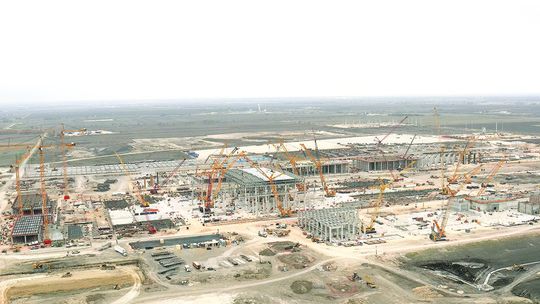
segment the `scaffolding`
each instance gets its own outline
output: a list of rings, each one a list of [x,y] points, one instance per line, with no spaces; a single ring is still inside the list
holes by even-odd
[[[341,208],[322,209],[299,211],[298,214],[298,225],[307,232],[311,234],[315,238],[327,242],[332,242],[336,243],[356,240],[360,234],[360,222],[356,208],[346,207],[339,207]]]
[[[266,215],[278,212],[277,203],[270,183],[267,178],[253,170],[249,169],[231,169],[226,173],[225,178],[228,187],[226,189],[227,195],[233,199],[235,209],[241,209],[258,216],[262,215]],[[274,174],[273,182],[276,187],[277,192],[284,209],[296,210],[299,199],[299,193],[297,189],[296,184],[304,182],[302,178],[290,172],[279,172]],[[266,168],[261,169],[270,172],[273,170]]]

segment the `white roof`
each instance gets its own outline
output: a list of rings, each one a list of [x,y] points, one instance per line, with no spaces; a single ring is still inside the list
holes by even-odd
[[[268,168],[262,167],[260,167],[261,171],[263,171],[267,176],[272,177],[274,181],[288,180],[292,180],[293,178],[289,176],[288,175]],[[258,169],[254,168],[243,168],[241,170],[254,176],[265,181],[269,181],[267,177],[262,174]]]
[[[113,226],[118,225],[124,225],[131,224],[134,222],[134,218],[132,213],[128,210],[110,210],[109,214],[110,214],[111,221],[113,225]]]

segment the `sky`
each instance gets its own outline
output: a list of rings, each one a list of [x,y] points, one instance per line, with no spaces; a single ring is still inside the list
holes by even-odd
[[[419,0],[335,1],[305,0],[238,1],[234,0],[156,1],[101,1],[1,1],[0,6],[0,103],[76,103],[82,101],[99,101],[230,98],[408,96],[491,95],[540,95],[540,1],[458,0],[449,1]]]

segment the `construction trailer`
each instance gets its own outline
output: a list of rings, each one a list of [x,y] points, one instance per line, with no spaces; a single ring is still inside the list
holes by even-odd
[[[231,169],[226,173],[225,178],[227,182],[226,197],[230,197],[234,205],[234,209],[241,209],[255,215],[266,215],[278,212],[278,208],[274,193],[269,179],[254,168],[244,168],[242,169]],[[273,185],[275,185],[279,199],[283,205],[283,209],[289,210],[296,210],[300,201],[299,192],[297,191],[296,184],[305,182],[301,177],[286,171],[280,173],[269,168],[261,167],[267,176],[273,176]]]
[[[360,221],[357,209],[349,207],[340,207],[336,208],[316,209],[312,210],[298,211],[298,224],[303,230],[312,235],[313,238],[326,242],[332,242],[336,243],[355,240],[359,237],[361,232],[360,227]]]

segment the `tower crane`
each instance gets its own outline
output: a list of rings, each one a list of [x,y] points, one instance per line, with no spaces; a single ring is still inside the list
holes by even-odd
[[[280,217],[287,217],[291,215],[292,211],[290,208],[286,209],[284,207],[278,192],[277,187],[274,181],[274,179],[280,176],[284,173],[275,174],[279,172],[272,171],[271,175],[269,175],[255,162],[248,157],[244,155],[243,158],[249,163],[251,167],[256,169],[260,173],[267,179],[269,183],[276,202],[276,205],[280,213]]]
[[[65,200],[69,200],[70,198],[68,190],[68,185],[67,166],[67,162],[66,147],[64,143],[66,133],[71,133],[78,132],[82,133],[87,131],[86,127],[81,129],[75,130],[67,130],[64,128],[64,124],[62,123],[61,125],[60,136],[62,156],[63,168],[64,188],[63,199]]]
[[[322,164],[320,158],[316,158],[311,152],[304,144],[300,144],[300,145],[310,159],[311,161],[315,166],[319,174],[322,186],[324,191],[325,191],[326,197],[333,197],[336,195],[336,191],[334,189],[330,189],[327,184],[324,176],[323,171]],[[318,155],[318,151],[317,146],[315,146],[317,155]]]
[[[40,165],[39,167],[40,171],[40,189],[42,201],[43,228],[44,244],[49,245],[51,244],[51,240],[50,240],[48,232],[49,218],[49,212],[47,204],[47,196],[45,180],[45,155],[44,150],[48,148],[55,148],[59,145],[44,145],[42,144],[38,146]],[[62,149],[71,148],[75,146],[75,143],[64,143],[60,145]]]
[[[115,152],[116,157],[117,157],[124,172],[129,179],[131,183],[135,193],[135,195],[141,206],[142,207],[149,207],[149,203],[146,201],[141,193],[140,185],[134,182],[134,180],[125,163],[119,154]],[[148,214],[144,208],[143,211],[145,214],[147,221],[147,229],[150,234],[154,234],[158,231],[157,230],[150,222],[150,220]]]

